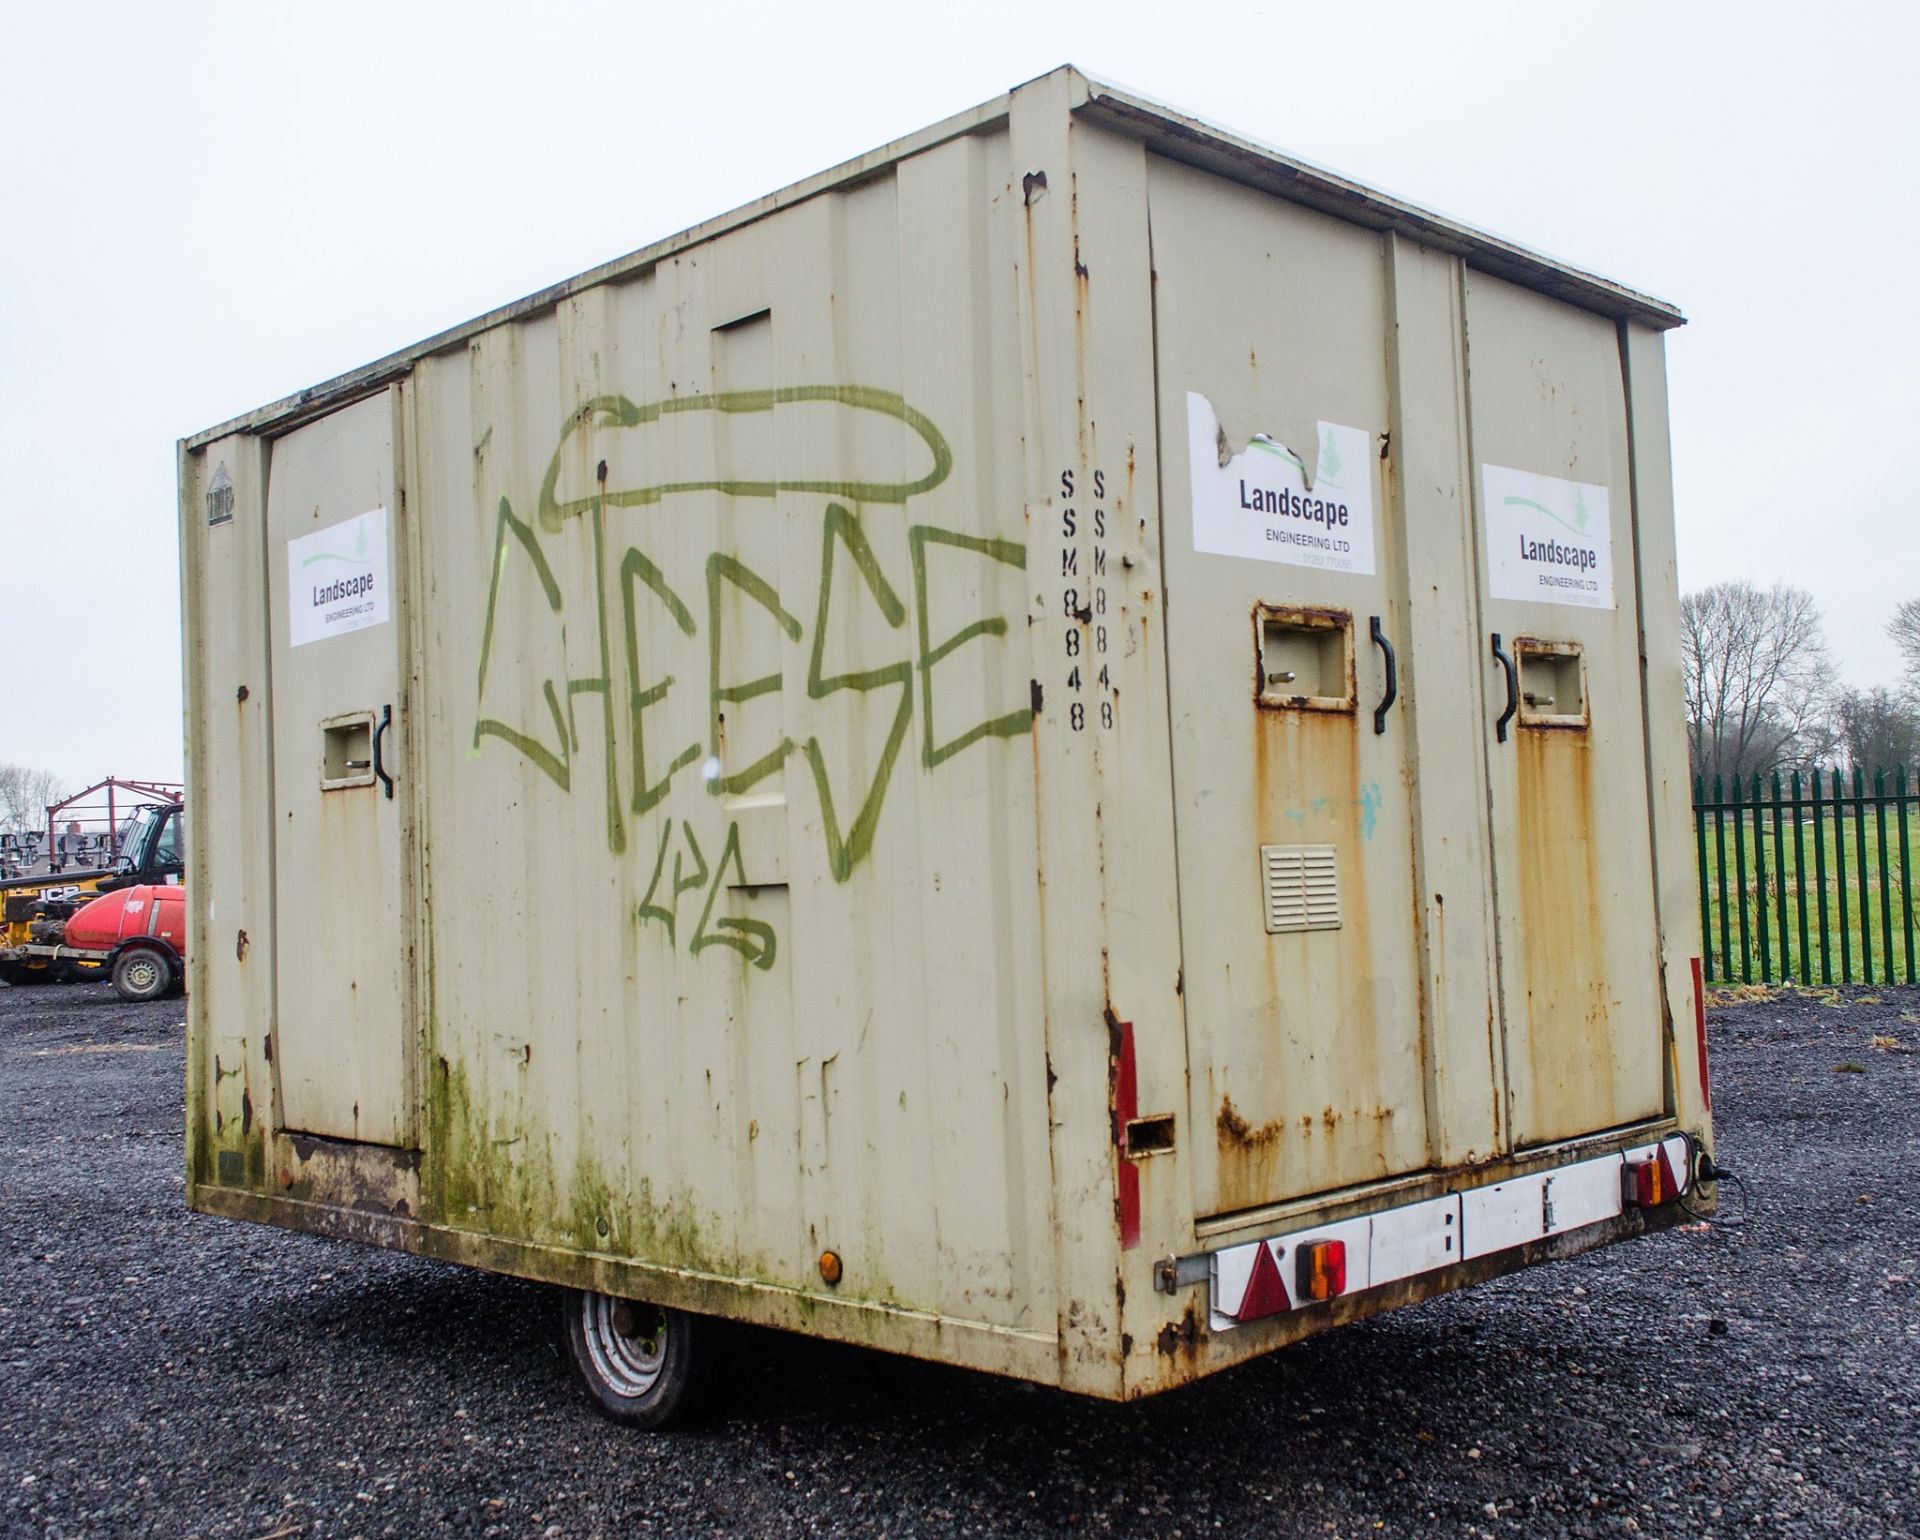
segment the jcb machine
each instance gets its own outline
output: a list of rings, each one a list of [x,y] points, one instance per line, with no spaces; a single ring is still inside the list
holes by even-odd
[[[4,922],[0,924],[0,980],[15,986],[102,978],[110,966],[106,959],[66,946],[65,923],[99,895],[143,885],[176,886],[182,882],[184,855],[184,809],[175,802],[139,807],[118,858],[108,867],[0,881],[0,903],[4,903]]]
[[[776,1325],[1119,1399],[1152,1395],[1357,1318],[1671,1224],[1712,1204],[1663,347],[1673,307],[1272,152],[1066,69],[834,171],[186,442],[180,460],[192,869],[186,1197],[195,1209],[427,1254],[566,1286],[573,1360],[600,1406],[640,1423],[669,1419],[705,1373],[711,1317]]]

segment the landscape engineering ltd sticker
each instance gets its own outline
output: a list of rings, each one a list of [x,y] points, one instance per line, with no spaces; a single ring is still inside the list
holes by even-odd
[[[1370,435],[1366,430],[1320,422],[1316,482],[1308,487],[1302,462],[1283,445],[1264,435],[1257,436],[1239,453],[1222,462],[1222,431],[1213,407],[1204,396],[1189,391],[1188,403],[1194,548],[1199,551],[1365,575],[1375,572]]]
[[[1497,598],[1611,609],[1614,605],[1608,492],[1605,488],[1488,464],[1482,465],[1490,593]]]
[[[288,542],[290,645],[297,646],[385,623],[389,618],[388,509],[381,507]]]

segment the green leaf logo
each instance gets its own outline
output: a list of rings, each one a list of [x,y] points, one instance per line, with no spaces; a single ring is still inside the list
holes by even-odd
[[[1262,434],[1254,437],[1249,443],[1248,447],[1284,460],[1298,469],[1304,478],[1305,470],[1304,463],[1290,451],[1267,435]]]
[[[318,552],[301,559],[302,568],[325,562],[337,562],[357,566],[366,565],[368,560],[368,537],[366,516],[356,519],[354,552],[350,555],[333,552]]]
[[[1342,467],[1342,461],[1338,451],[1335,436],[1331,425],[1321,424],[1319,475],[1316,481],[1316,491],[1321,485],[1338,489],[1339,484],[1336,479]]]
[[[1504,498],[1504,505],[1511,507],[1520,507],[1533,509],[1576,534],[1585,534],[1589,518],[1583,499],[1576,489],[1575,511],[1571,519],[1544,504],[1532,499],[1511,495]]]

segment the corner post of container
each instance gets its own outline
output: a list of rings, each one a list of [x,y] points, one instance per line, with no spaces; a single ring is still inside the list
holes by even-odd
[[[1015,294],[1021,362],[1033,751],[1054,1190],[1055,1282],[1062,1384],[1119,1396],[1154,1369],[1150,1346],[1165,1318],[1197,1303],[1154,1292],[1153,1259],[1191,1242],[1191,1204],[1180,1147],[1188,1135],[1167,689],[1160,617],[1159,476],[1145,148],[1136,140],[1074,115],[1090,100],[1086,79],[1066,68],[1014,91],[1009,108],[1008,244],[1020,260]],[[1130,1118],[1172,1119],[1172,1146],[1141,1152],[1129,1145]]]

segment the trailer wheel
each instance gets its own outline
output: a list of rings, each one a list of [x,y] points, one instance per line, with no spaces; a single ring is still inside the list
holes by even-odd
[[[661,1429],[687,1417],[696,1407],[699,1380],[709,1360],[709,1324],[701,1317],[668,1307],[591,1292],[569,1290],[563,1302],[566,1337],[575,1374],[601,1412],[616,1422],[648,1429]]]
[[[113,964],[112,984],[122,999],[136,1003],[156,1000],[172,987],[172,969],[166,957],[148,947],[137,947],[121,953]]]

